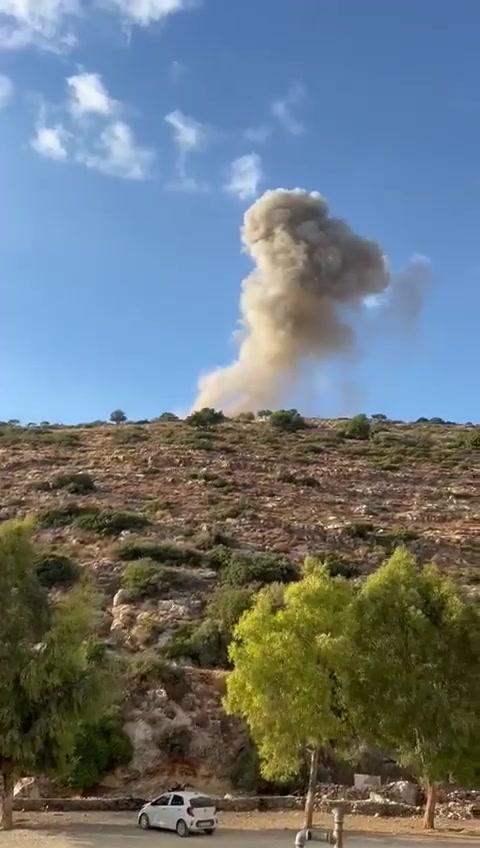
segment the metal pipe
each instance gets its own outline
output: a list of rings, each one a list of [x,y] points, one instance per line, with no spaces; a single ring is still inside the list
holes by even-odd
[[[333,835],[334,841],[334,845],[338,848],[343,848],[343,839],[344,817],[344,812],[343,807],[339,806],[333,809],[334,823]]]

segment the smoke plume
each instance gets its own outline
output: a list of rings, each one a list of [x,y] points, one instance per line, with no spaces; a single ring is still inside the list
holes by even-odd
[[[201,377],[194,409],[209,406],[222,409],[230,414],[279,406],[296,387],[305,364],[321,361],[339,354],[351,354],[355,349],[354,315],[367,299],[388,290],[391,280],[385,257],[377,244],[357,235],[344,220],[330,217],[327,202],[316,192],[279,189],[265,192],[245,213],[242,234],[244,248],[254,262],[254,270],[242,283],[240,328],[235,335],[239,345],[238,358],[230,366],[218,369]]]

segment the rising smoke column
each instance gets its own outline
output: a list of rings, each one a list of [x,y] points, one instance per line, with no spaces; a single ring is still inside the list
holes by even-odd
[[[238,359],[228,367],[218,369],[201,377],[194,408],[215,407],[232,414],[278,406],[291,392],[300,378],[302,364],[309,361],[319,361],[333,355],[352,352],[354,345],[354,330],[347,318],[353,307],[361,306],[366,297],[379,294],[389,286],[390,278],[385,260],[379,245],[356,235],[345,221],[330,217],[327,202],[316,192],[279,189],[265,192],[245,213],[242,234],[244,249],[253,259],[256,268],[242,283],[240,329],[237,334],[239,348]]]

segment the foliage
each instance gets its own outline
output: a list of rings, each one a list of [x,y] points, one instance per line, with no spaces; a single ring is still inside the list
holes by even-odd
[[[286,583],[292,582],[298,578],[298,570],[294,563],[285,558],[273,555],[249,557],[234,553],[222,570],[221,577],[224,582],[233,586],[244,586],[256,583],[264,585],[277,582]]]
[[[266,409],[262,409],[257,412],[257,417],[260,418],[269,418],[272,414],[272,410]]]
[[[299,772],[304,749],[318,750],[322,745],[336,741],[340,744],[345,737],[346,725],[335,670],[344,649],[344,634],[352,592],[347,581],[332,580],[323,568],[310,564],[303,579],[285,589],[283,605],[273,604],[271,588],[261,591],[253,608],[244,614],[236,628],[229,652],[234,668],[227,678],[227,694],[224,702],[227,712],[236,714],[246,719],[260,756],[262,776],[282,780]]]
[[[225,421],[225,417],[223,413],[212,408],[205,407],[192,413],[185,419],[187,424],[194,427],[208,427],[217,425]]]
[[[77,564],[71,560],[68,556],[56,553],[52,551],[46,551],[42,552],[38,552],[35,556],[34,562],[37,578],[41,586],[47,589],[58,587],[67,587],[71,586],[78,581],[80,574],[80,570]]]
[[[350,419],[339,429],[339,433],[347,439],[362,440],[369,440],[371,433],[371,423],[365,414],[359,414]]]
[[[64,489],[71,494],[85,494],[95,490],[95,484],[93,479],[89,473],[85,472],[72,472],[59,475],[52,481],[52,488],[57,489]]]
[[[120,409],[116,409],[111,413],[110,418],[110,422],[117,424],[123,423],[127,421],[127,416],[124,411]]]
[[[171,422],[178,421],[179,417],[175,414],[171,412],[163,412],[156,420],[163,422]]]
[[[350,648],[344,657],[348,660],[345,691],[353,721],[360,735],[386,750],[395,750],[402,765],[411,770],[430,787],[436,782],[452,779],[459,782],[472,780],[480,758],[480,612],[474,601],[468,598],[434,566],[420,567],[406,549],[398,549],[377,572],[369,576],[354,599],[348,634]]]
[[[74,523],[80,517],[94,513],[96,508],[91,506],[81,506],[75,503],[68,503],[63,506],[42,510],[38,517],[38,522],[41,528],[59,528],[68,526]]]
[[[128,426],[113,429],[112,438],[115,443],[120,445],[123,444],[133,444],[149,440],[149,434],[141,426]]]
[[[2,599],[2,615],[0,619],[0,680],[0,771],[3,778],[3,826],[12,827],[13,782],[15,774],[41,772],[59,773],[75,744],[76,727],[79,721],[95,720],[104,710],[114,690],[113,681],[107,671],[105,651],[96,649],[91,640],[96,614],[95,598],[85,589],[72,591],[49,600],[39,585],[35,569],[35,553],[31,540],[32,526],[25,522],[5,522],[0,528],[0,595]]]
[[[132,742],[123,729],[121,715],[117,709],[111,708],[96,722],[81,722],[76,736],[74,749],[68,758],[67,764],[63,777],[63,781],[66,786],[75,790],[86,790],[94,788],[106,773],[119,766],[128,765],[133,755]]]
[[[202,565],[204,557],[199,551],[194,548],[173,543],[160,543],[138,540],[140,541],[129,541],[120,546],[117,551],[118,557],[124,561],[132,561],[140,559],[149,559],[158,563],[162,563],[172,565],[187,565],[195,567]]]
[[[118,511],[110,508],[100,509],[92,509],[76,517],[74,521],[75,526],[82,530],[103,535],[115,535],[126,530],[136,530],[143,529],[150,524],[149,519],[145,516],[135,513],[123,511]]]
[[[236,421],[237,421],[241,423],[247,423],[251,422],[255,420],[255,414],[252,412],[243,412],[236,416]]]
[[[151,598],[156,596],[164,590],[174,585],[178,584],[178,575],[175,571],[164,566],[148,560],[139,560],[128,564],[123,571],[121,578],[121,587],[141,598]]]
[[[318,554],[316,558],[307,557],[306,564],[318,564],[322,563],[329,575],[333,578],[338,577],[342,577],[346,579],[352,579],[360,576],[360,570],[357,565],[348,561],[343,557],[337,554],[328,553],[324,556],[319,556]]]
[[[280,430],[294,432],[305,428],[306,424],[305,420],[296,409],[291,409],[287,410],[279,410],[272,412],[268,419],[273,428]]]
[[[376,421],[387,421],[388,419],[387,415],[386,415],[382,413],[376,413],[371,416],[372,419]]]

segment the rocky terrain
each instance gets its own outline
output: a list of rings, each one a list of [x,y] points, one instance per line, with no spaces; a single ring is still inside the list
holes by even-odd
[[[375,420],[368,438],[345,438],[345,421],[309,420],[306,428],[291,433],[274,427],[269,420],[229,420],[205,429],[167,418],[148,423],[99,424],[74,427],[0,425],[0,519],[35,514],[44,577],[53,588],[88,574],[100,591],[103,605],[97,633],[118,655],[128,659],[130,671],[125,693],[125,727],[133,742],[134,756],[129,766],[105,778],[101,791],[147,792],[164,781],[195,781],[214,792],[247,785],[252,758],[245,729],[225,716],[221,708],[228,627],[260,583],[294,578],[307,553],[326,559],[332,572],[358,578],[374,569],[397,544],[405,544],[422,561],[433,560],[475,594],[480,589],[479,504],[480,428],[443,423],[436,419],[412,424]]]

